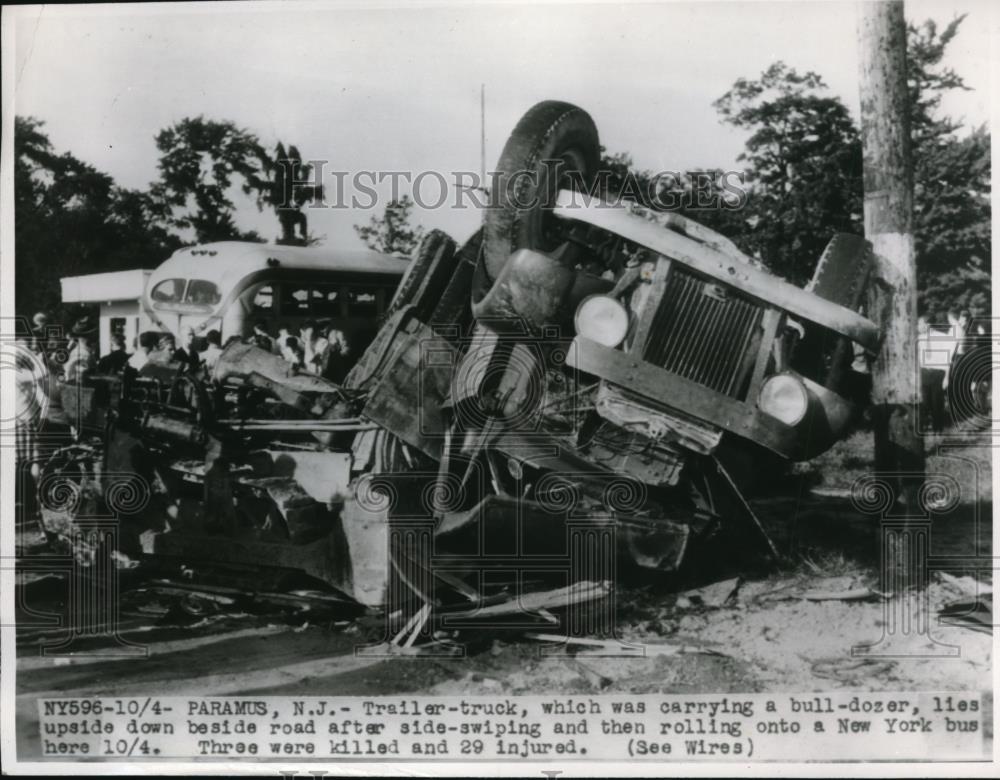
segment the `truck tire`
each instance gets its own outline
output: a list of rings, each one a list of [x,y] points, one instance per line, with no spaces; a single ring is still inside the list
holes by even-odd
[[[546,213],[551,208],[559,188],[576,182],[590,188],[597,173],[600,159],[600,148],[597,128],[589,114],[579,107],[561,101],[543,101],[531,108],[520,120],[506,142],[497,166],[495,188],[485,220],[485,269],[489,282],[495,280],[512,252],[524,247],[544,251],[553,249],[561,242],[545,229],[553,216]],[[551,161],[560,161],[557,178],[553,173],[556,168]]]
[[[453,239],[441,230],[433,229],[422,237],[411,257],[410,263],[403,276],[392,300],[385,312],[384,319],[388,319],[406,305],[413,305],[416,317],[425,322],[437,305],[453,273],[456,262],[457,245]]]

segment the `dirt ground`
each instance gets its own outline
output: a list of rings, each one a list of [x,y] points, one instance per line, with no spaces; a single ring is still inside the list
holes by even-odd
[[[777,565],[763,566],[751,556],[705,567],[681,582],[623,580],[614,590],[615,635],[602,647],[572,646],[526,638],[521,631],[485,628],[453,637],[466,645],[464,657],[386,654],[379,620],[370,616],[357,621],[340,606],[299,609],[245,610],[237,604],[215,603],[200,616],[168,604],[152,605],[123,588],[120,637],[146,648],[145,657],[92,656],[87,650],[110,647],[106,639],[81,639],[76,658],[41,657],[38,647],[61,634],[58,629],[27,625],[20,631],[18,673],[19,745],[31,752],[37,733],[36,698],[45,695],[225,695],[236,694],[383,695],[410,692],[431,694],[658,693],[877,690],[991,691],[992,637],[989,627],[967,621],[943,625],[937,610],[958,599],[992,598],[989,563],[992,517],[988,447],[978,445],[932,452],[928,470],[947,464],[963,486],[961,499],[931,515],[927,588],[909,596],[884,597],[878,573],[879,518],[859,513],[849,498],[853,475],[841,451],[787,482],[784,490],[751,502],[784,556]],[[31,610],[61,612],[67,603],[66,583],[57,576],[38,577],[22,572],[18,603]],[[26,544],[37,543],[29,528],[21,537]]]

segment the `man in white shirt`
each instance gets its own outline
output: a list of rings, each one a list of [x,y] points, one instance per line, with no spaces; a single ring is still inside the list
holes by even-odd
[[[206,349],[199,355],[204,365],[207,375],[211,378],[222,352],[221,345],[221,333],[217,330],[213,329],[208,331],[205,337],[207,344]]]
[[[920,370],[921,400],[921,417],[929,416],[931,431],[942,432],[945,424],[944,391],[947,387],[953,355],[958,345],[958,340],[947,332],[932,329],[926,317],[921,315],[918,319],[917,357]]]
[[[300,331],[301,338],[300,342],[303,350],[303,360],[305,369],[311,373],[318,374],[322,373],[323,362],[329,343],[323,335],[316,337],[316,323],[311,320],[303,324]]]

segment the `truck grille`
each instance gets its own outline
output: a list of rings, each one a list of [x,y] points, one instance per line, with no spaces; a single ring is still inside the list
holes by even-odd
[[[645,360],[687,379],[729,396],[738,397],[743,391],[741,378],[745,375],[744,368],[753,357],[745,353],[757,343],[756,335],[763,313],[761,306],[732,289],[711,281],[706,281],[680,268],[675,264],[670,270],[659,306],[649,330],[643,354]]]

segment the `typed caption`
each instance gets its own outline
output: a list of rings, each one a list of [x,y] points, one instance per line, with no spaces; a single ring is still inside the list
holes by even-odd
[[[147,762],[162,759],[285,761],[543,760],[808,761],[839,760],[986,760],[992,751],[987,705],[977,693],[869,693],[837,692],[789,694],[473,697],[252,697],[47,698],[38,700],[39,734],[38,758],[59,760],[118,759]]]

